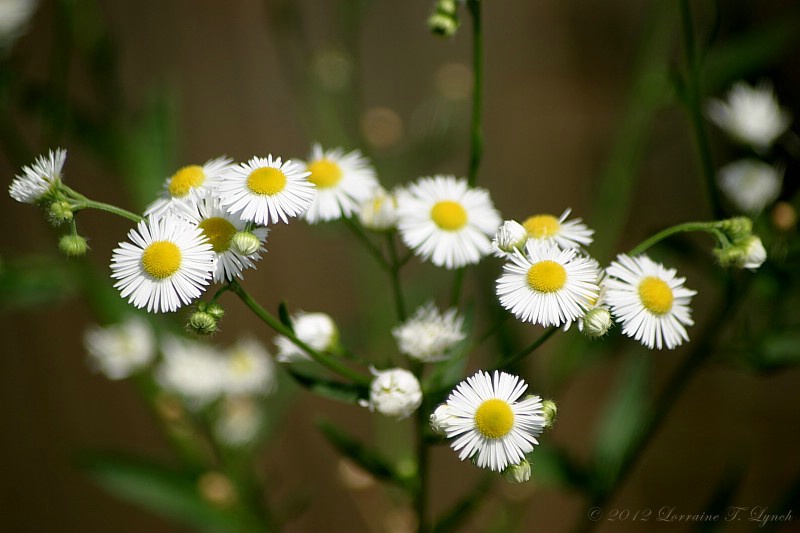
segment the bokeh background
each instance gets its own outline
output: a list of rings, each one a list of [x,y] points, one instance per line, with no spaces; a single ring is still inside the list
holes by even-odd
[[[382,182],[390,187],[423,175],[466,172],[471,79],[469,19],[453,40],[432,37],[425,24],[432,2],[382,0],[42,1],[28,28],[4,58],[1,168],[7,182],[36,155],[59,145],[69,149],[65,175],[71,187],[97,199],[140,211],[164,178],[179,167],[226,154],[239,161],[267,153],[303,158],[314,141],[360,149],[373,158]],[[571,208],[592,227],[602,223],[610,232],[598,238],[598,259],[606,260],[658,229],[677,222],[710,217],[689,124],[668,81],[682,59],[675,1],[485,1],[485,157],[479,178],[506,219]],[[98,322],[96,296],[86,296],[85,271],[106,272],[112,248],[126,235],[129,223],[100,213],[85,213],[79,223],[93,250],[84,262],[58,258],[55,234],[32,207],[15,203],[6,195],[0,198],[0,250],[4,271],[0,297],[0,409],[2,413],[0,530],[19,532],[63,531],[172,532],[182,528],[104,493],[75,466],[85,450],[118,450],[172,460],[157,425],[129,384],[109,381],[87,369],[81,337],[86,325]],[[703,512],[725,472],[740,480],[734,500],[740,506],[770,506],[796,480],[800,466],[797,450],[800,374],[796,369],[763,375],[715,359],[697,374],[610,507],[633,510],[673,506],[683,513]],[[244,284],[271,310],[284,298],[292,309],[329,312],[340,323],[344,338],[360,349],[391,349],[389,291],[374,264],[342,228],[295,223],[272,230],[268,253]],[[320,414],[365,437],[389,442],[397,429],[360,409],[297,392],[260,464],[275,502],[307,497],[308,511],[291,524],[289,531],[403,531],[407,518],[377,486],[355,489],[343,483],[338,458],[313,425]],[[699,33],[724,44],[763,34],[761,53],[739,74],[749,80],[773,79],[782,103],[800,116],[800,15],[796,1],[725,1],[721,3],[696,2]],[[523,375],[559,403],[559,422],[547,439],[564,444],[578,458],[588,457],[606,405],[624,379],[624,345],[580,364],[581,372],[568,380],[558,377],[564,343],[554,342],[525,365]],[[566,531],[585,518],[585,502],[576,493],[539,485],[534,462],[534,481],[521,487],[500,481],[469,529],[501,531],[519,521],[525,531]],[[443,510],[477,474],[444,446],[433,452],[433,509]],[[273,336],[230,294],[222,300],[228,311],[218,340],[226,344],[248,330],[268,345]],[[677,260],[690,287],[701,290],[695,301],[698,333],[717,292],[710,269]],[[416,263],[404,274],[415,286],[409,297],[414,305],[439,295],[442,275]],[[679,351],[653,354],[651,390],[657,390],[684,355]],[[601,524],[599,531],[686,531],[694,525],[626,522]],[[718,166],[731,158],[727,142],[709,125]],[[724,70],[708,83],[709,94],[722,94],[732,80]],[[23,301],[17,297],[22,283],[46,287]],[[486,288],[478,276],[468,281],[476,299]],[[488,260],[484,275],[490,281],[501,265]],[[606,175],[622,176],[620,184],[602,187]],[[520,328],[521,339],[533,339],[537,328]],[[685,242],[708,249],[710,243],[700,238]],[[753,524],[737,524],[731,531],[753,530]],[[762,309],[745,307],[741,313],[762,314]],[[36,279],[7,275],[22,270]]]

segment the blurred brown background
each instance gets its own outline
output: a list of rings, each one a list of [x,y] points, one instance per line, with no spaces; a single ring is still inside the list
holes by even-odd
[[[433,38],[424,26],[432,2],[375,0],[366,7],[361,29],[348,27],[347,16],[355,1],[144,1],[104,0],[93,10],[117,42],[126,107],[143,107],[155,87],[168,88],[177,109],[175,167],[226,154],[239,161],[257,155],[305,156],[312,141],[341,141],[374,157],[383,182],[391,186],[426,174],[466,172],[470,47],[468,15],[454,40]],[[494,0],[485,2],[486,81],[484,115],[486,150],[479,180],[507,219],[571,208],[591,225],[597,182],[620,124],[648,20],[648,2],[609,0],[601,2]],[[78,295],[41,308],[3,313],[0,323],[0,405],[2,409],[2,484],[0,530],[17,532],[68,531],[176,531],[180,528],[105,494],[73,467],[73,458],[83,449],[114,449],[169,458],[168,448],[131,387],[92,374],[85,365],[81,336],[86,325],[96,320]],[[743,506],[770,505],[796,476],[799,375],[796,370],[760,378],[723,365],[711,364],[698,374],[612,506],[632,510],[674,505],[681,513],[699,513],[724,470],[741,463],[746,479],[735,502]],[[271,231],[268,254],[244,283],[269,309],[285,298],[293,309],[328,311],[342,326],[345,339],[359,345],[360,309],[382,309],[390,296],[367,256],[336,227],[312,228],[298,221]],[[290,531],[400,531],[401,518],[383,514],[381,492],[343,490],[336,456],[312,425],[320,412],[364,436],[381,425],[363,410],[300,394],[276,440],[268,445],[262,466],[278,501],[300,491],[312,496],[309,513],[292,524]],[[659,114],[646,147],[624,232],[615,249],[626,249],[654,229],[679,221],[709,217],[685,115],[674,105]],[[580,457],[587,455],[603,403],[614,387],[619,361],[613,358],[591,368],[558,392],[560,422],[547,438],[565,444]],[[484,531],[498,501],[516,501],[528,531],[565,531],[586,512],[578,495],[529,486],[511,487],[497,479],[493,496],[470,529]],[[36,210],[1,197],[2,233],[1,256],[56,255],[54,236]],[[73,140],[64,173],[70,185],[89,196],[136,209],[117,176]],[[43,78],[52,67],[55,7],[43,1],[28,31],[11,50],[31,78]],[[443,446],[434,452],[434,510],[455,501],[462,478],[475,478],[475,470]],[[79,220],[94,252],[86,260],[105,269],[114,245],[125,237],[127,222],[89,212]],[[726,31],[774,19],[792,7],[793,2],[725,2]],[[231,342],[240,332],[253,331],[266,344],[273,338],[230,296],[220,342]],[[796,46],[769,68],[788,87],[800,88],[799,52]],[[600,531],[683,531],[692,528],[684,524],[605,523]],[[69,93],[90,110],[95,104],[77,63],[69,80]],[[49,149],[29,112],[13,111],[38,154]],[[654,367],[657,385],[682,357],[681,351],[659,353]],[[436,139],[439,155],[411,150],[428,135]],[[711,293],[696,297],[698,323],[710,304]],[[330,99],[309,109],[308,86]],[[0,163],[7,183],[18,170],[6,158]],[[434,282],[424,283],[412,304],[421,304]],[[303,35],[293,31],[291,14],[302,16]],[[331,125],[340,111],[347,111],[344,130]],[[541,363],[530,361],[528,378],[535,381]],[[559,343],[551,344],[542,358],[558,357]],[[428,275],[431,269],[414,266],[407,275]],[[687,285],[700,289],[689,269]],[[780,96],[789,106],[798,93]],[[379,341],[390,347],[388,330]]]

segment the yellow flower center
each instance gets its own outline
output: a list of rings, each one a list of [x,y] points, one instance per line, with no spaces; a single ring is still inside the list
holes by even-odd
[[[530,237],[540,239],[557,235],[560,229],[560,225],[557,218],[551,215],[542,214],[529,217],[522,224]]]
[[[435,224],[440,228],[449,231],[454,231],[462,228],[467,222],[467,212],[460,204],[454,201],[444,200],[436,203],[431,210],[431,217]]]
[[[254,368],[253,362],[246,352],[242,351],[237,351],[230,357],[230,367],[234,374],[241,376],[249,374]]]
[[[231,240],[237,230],[228,220],[220,217],[211,217],[200,222],[198,226],[203,232],[215,252],[220,253],[227,251],[229,249]]]
[[[651,276],[642,280],[639,285],[638,290],[642,303],[647,310],[656,315],[663,315],[670,311],[672,307],[674,296],[671,288],[662,280],[656,277]]]
[[[498,439],[504,437],[512,430],[514,422],[514,414],[509,404],[501,399],[490,399],[483,402],[476,411],[474,418],[476,427],[481,434],[490,439]]]
[[[254,193],[260,195],[275,195],[283,190],[287,181],[285,174],[281,170],[270,167],[260,167],[251,172],[247,179],[247,187]]]
[[[552,260],[543,260],[531,266],[528,271],[527,276],[527,281],[530,288],[538,292],[548,293],[557,291],[565,285],[567,279],[567,275],[566,271],[562,265]]]
[[[147,274],[156,279],[163,279],[169,277],[179,270],[182,258],[180,249],[177,245],[169,241],[155,241],[145,248],[141,260],[142,267]]]
[[[198,187],[204,183],[206,177],[202,166],[190,165],[179,169],[170,179],[168,187],[169,194],[174,197],[182,197],[187,195],[191,189]]]
[[[308,180],[320,188],[327,188],[332,187],[339,183],[343,175],[341,168],[336,162],[325,159],[321,159],[308,165],[308,169],[311,173]]]

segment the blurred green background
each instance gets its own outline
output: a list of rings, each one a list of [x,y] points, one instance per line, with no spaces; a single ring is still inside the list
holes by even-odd
[[[28,29],[3,58],[0,166],[7,181],[35,156],[59,145],[69,150],[64,180],[83,194],[139,212],[176,168],[226,154],[239,161],[256,156],[305,157],[313,141],[361,149],[374,159],[382,183],[390,187],[426,174],[466,172],[471,74],[469,19],[452,41],[433,37],[425,26],[432,3],[381,0],[77,1],[42,1]],[[679,105],[672,79],[682,60],[676,2],[485,1],[485,156],[479,179],[505,218],[522,219],[537,212],[559,213],[568,206],[592,227],[605,229],[592,251],[603,262],[669,224],[711,217],[686,114]],[[83,261],[59,258],[55,235],[36,209],[1,197],[0,398],[3,413],[0,530],[19,532],[62,531],[180,531],[179,527],[104,493],[74,466],[83,450],[118,450],[170,460],[168,447],[130,384],[111,382],[87,369],[81,334],[116,293],[91,273],[107,273],[112,248],[125,237],[129,223],[100,213],[81,214],[80,227],[94,251]],[[771,506],[799,476],[797,370],[757,374],[716,358],[699,371],[610,507],[633,510],[673,506],[685,514],[705,511],[724,473],[740,480],[733,502],[742,506]],[[244,285],[271,310],[285,298],[291,309],[328,312],[340,323],[344,339],[356,348],[392,350],[390,292],[371,260],[342,228],[295,223],[274,228],[258,270],[246,273]],[[320,412],[363,437],[388,425],[363,410],[299,393],[260,464],[276,501],[307,495],[309,512],[291,524],[290,531],[405,531],[403,513],[393,512],[379,489],[343,489],[337,456],[313,426]],[[704,91],[719,97],[735,79],[772,79],[782,104],[800,115],[800,15],[796,1],[693,2],[701,47],[711,41]],[[521,375],[559,403],[559,424],[544,438],[564,445],[580,459],[589,457],[606,404],[626,378],[626,342],[601,355],[571,355],[583,372],[569,380],[561,380],[564,353],[577,349],[560,339],[528,361]],[[469,529],[486,532],[509,507],[525,531],[565,531],[581,520],[586,504],[575,491],[549,489],[538,482],[535,462],[533,483],[513,487],[500,481]],[[456,500],[464,479],[476,479],[476,471],[443,445],[433,451],[433,509],[440,511]],[[690,265],[678,249],[671,261],[700,293],[694,300],[696,324],[689,336],[697,336],[717,293],[709,254]],[[273,337],[229,294],[222,300],[228,310],[218,342],[228,343],[249,330],[268,345]],[[441,275],[415,263],[404,276],[419,283],[409,296],[413,306],[439,294]],[[658,389],[683,357],[684,350],[655,352],[645,394]],[[602,523],[598,531],[685,531],[693,524]],[[734,156],[724,137],[708,126],[718,167]],[[766,294],[797,294],[796,281],[765,288]],[[740,317],[767,315],[770,310],[745,303]],[[500,263],[489,259],[483,270],[490,281],[500,270]],[[531,326],[517,328],[523,340],[539,334]],[[799,176],[791,165],[785,179],[794,189]],[[710,245],[700,237],[684,241],[689,248]],[[471,295],[488,290],[472,278]],[[734,524],[731,531],[749,531],[753,524]]]

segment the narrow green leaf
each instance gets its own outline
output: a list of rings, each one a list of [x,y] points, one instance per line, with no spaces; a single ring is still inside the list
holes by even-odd
[[[195,474],[172,469],[165,466],[129,457],[92,454],[80,458],[78,462],[83,471],[99,485],[119,498],[149,510],[160,515],[204,531],[234,531],[239,525],[235,516],[213,507],[202,498],[198,491]]]
[[[328,421],[322,420],[317,422],[318,428],[333,446],[343,455],[351,460],[378,479],[396,484],[406,489],[410,488],[409,481],[399,476],[390,463],[376,452],[369,449],[363,444]]]
[[[357,404],[359,399],[367,397],[368,391],[366,388],[358,385],[333,381],[300,373],[290,368],[287,371],[297,383],[310,391],[322,396],[344,402],[353,404]]]
[[[279,305],[278,312],[279,319],[282,324],[294,332],[294,326],[289,313],[288,308],[286,301],[281,301]]]

